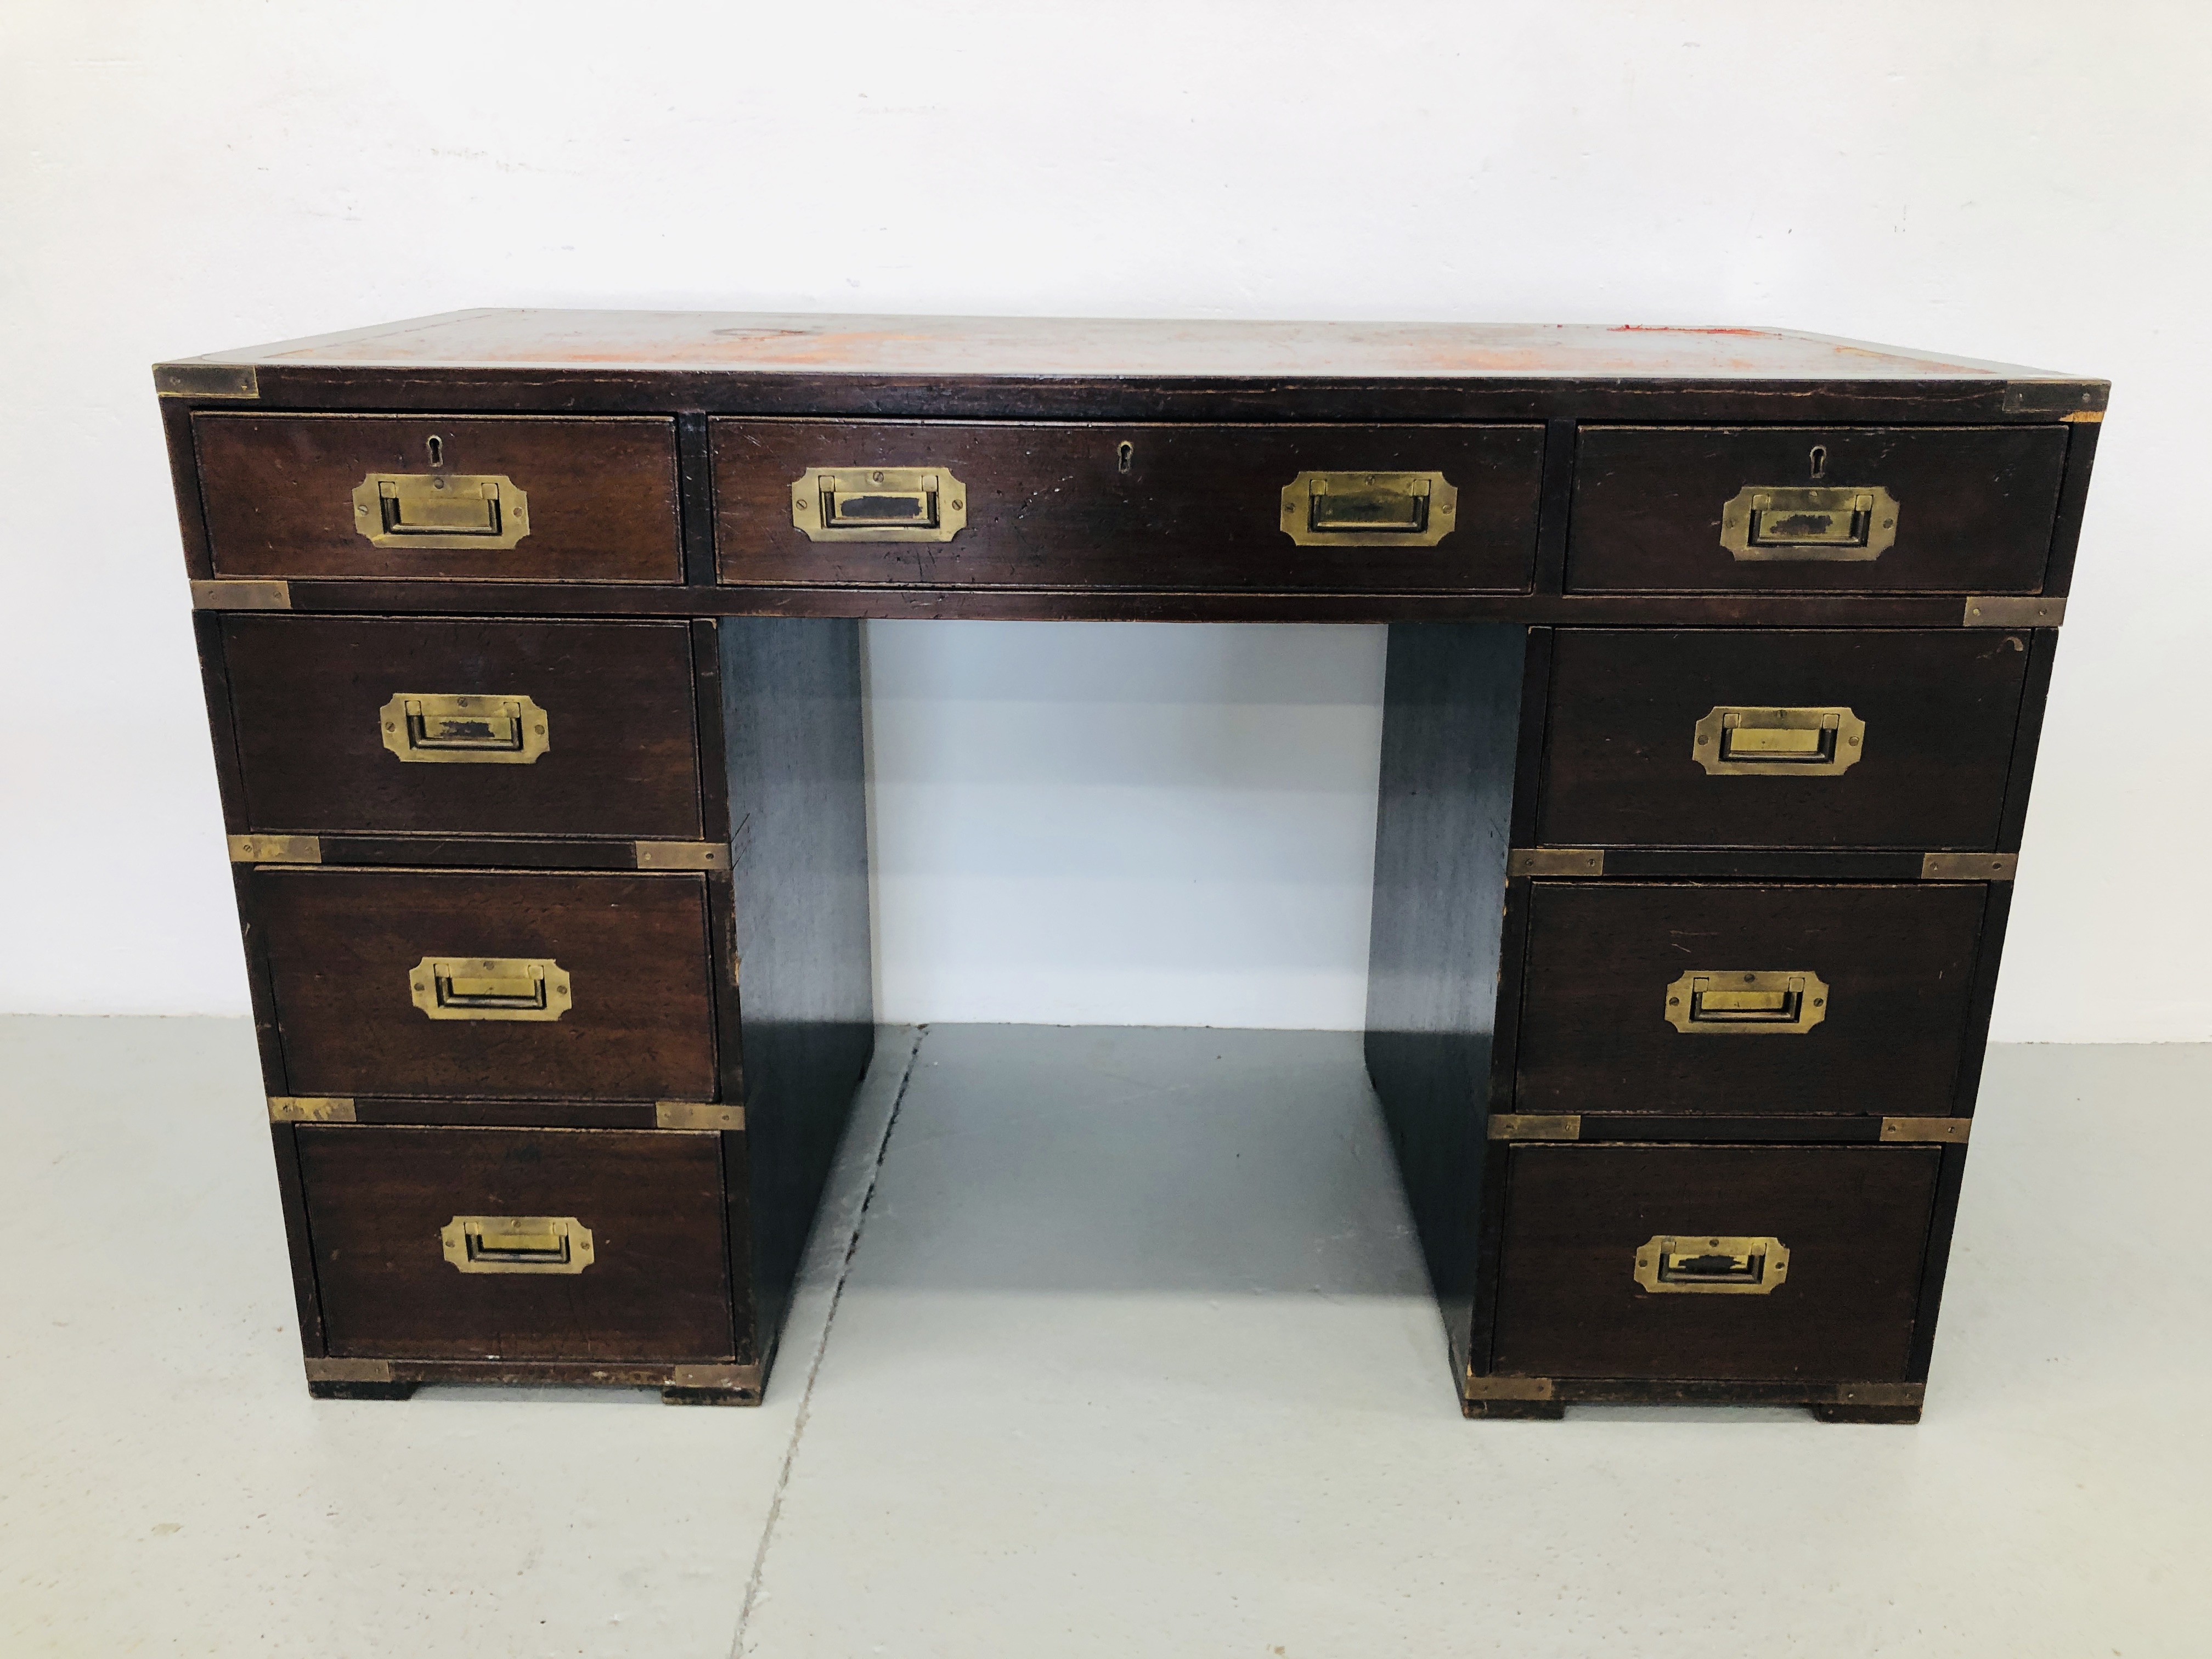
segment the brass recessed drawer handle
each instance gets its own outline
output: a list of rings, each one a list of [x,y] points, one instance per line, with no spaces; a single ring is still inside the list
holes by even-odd
[[[527,764],[536,761],[550,747],[546,712],[527,696],[506,696],[398,693],[380,708],[382,744],[404,763]]]
[[[966,487],[946,469],[933,466],[863,468],[808,468],[791,486],[793,526],[814,541],[950,542],[966,526]]]
[[[1717,705],[1693,726],[1692,759],[1711,775],[1830,776],[1842,774],[1863,757],[1867,725],[1848,708],[1838,706],[1784,708]]]
[[[1783,1283],[1787,1274],[1790,1252],[1779,1240],[1771,1237],[1721,1236],[1656,1236],[1635,1251],[1634,1279],[1649,1292],[1768,1295]]]
[[[510,549],[529,533],[527,495],[506,476],[434,473],[370,473],[352,494],[355,529],[377,547],[420,550]]]
[[[440,1234],[444,1259],[465,1273],[581,1273],[595,1260],[593,1234],[574,1217],[530,1217],[455,1216]]]
[[[540,959],[434,957],[425,956],[409,974],[412,1004],[434,1020],[556,1021],[570,1010],[573,996],[570,975],[553,960]]]
[[[1875,560],[1895,543],[1899,505],[1886,489],[1876,487],[1803,487],[1748,486],[1723,505],[1720,544],[1739,562],[1811,561],[1863,562]]]
[[[1831,989],[1818,975],[1808,970],[1695,970],[1685,973],[1666,988],[1664,1016],[1668,1023],[1685,1034],[1804,1034],[1826,1018]]]
[[[1457,490],[1440,472],[1363,472],[1303,471],[1281,491],[1281,528],[1299,546],[1433,546],[1455,527]]]

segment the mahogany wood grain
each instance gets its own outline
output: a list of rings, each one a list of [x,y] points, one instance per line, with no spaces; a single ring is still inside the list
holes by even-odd
[[[750,1279],[743,1282],[763,1349],[774,1341],[829,1170],[874,1042],[860,627],[850,621],[725,621],[719,635],[730,811],[735,835],[733,947],[747,1128],[743,1154],[750,1232]]]
[[[297,577],[675,583],[682,579],[675,431],[672,419],[442,416],[270,415],[204,412],[194,417],[199,473],[215,575],[226,578]],[[379,548],[357,530],[352,492],[373,472],[428,473],[429,441],[439,439],[446,472],[508,477],[527,496],[530,532],[512,549]]]
[[[1836,627],[1957,627],[1964,605],[1955,595],[1595,594],[1216,591],[1131,589],[727,585],[710,588],[429,581],[307,581],[290,583],[291,610],[305,613],[635,617],[744,616],[931,620],[1093,620],[1181,622],[1503,622],[1522,625],[1770,628]]]
[[[701,838],[700,766],[688,631],[682,623],[561,623],[419,617],[360,619],[245,613],[223,618],[222,647],[242,772],[246,829],[256,832],[617,836],[648,841]],[[386,748],[379,711],[401,693],[528,696],[546,713],[549,747],[528,764],[406,762]]]
[[[2029,662],[2027,630],[1561,630],[1556,635],[1539,834],[1543,845],[1996,849],[1997,845]],[[1866,723],[1863,757],[1838,775],[1710,775],[1694,759],[1694,727],[1715,706],[1848,706]]]
[[[267,942],[269,980],[283,1057],[284,1094],[309,1095],[714,1100],[717,1086],[704,877],[692,874],[404,871],[258,866],[249,881],[251,915]],[[425,956],[550,958],[573,976],[573,1007],[555,1021],[431,1020],[411,1001],[410,972]]]
[[[1532,1376],[1899,1382],[1906,1378],[1942,1151],[1925,1146],[1603,1146],[1520,1145],[1511,1152],[1492,1370]],[[1636,1250],[1656,1235],[1773,1236],[1790,1250],[1786,1281],[1765,1295],[1650,1293],[1633,1279]]]
[[[729,1308],[719,1135],[714,1133],[302,1126],[298,1133],[302,1180],[330,1350],[334,1357],[711,1362],[735,1358]],[[571,1217],[592,1231],[595,1259],[579,1273],[465,1273],[443,1258],[440,1233],[457,1215]]]
[[[1540,426],[1115,426],[723,420],[713,422],[720,570],[724,582],[750,584],[1410,592],[1527,588],[1530,579],[1545,437]],[[1455,526],[1433,547],[1299,547],[1284,530],[1280,492],[1304,470],[1441,471],[1459,490]],[[963,486],[967,526],[945,543],[812,541],[793,524],[791,486],[808,467],[941,466]]]
[[[1389,635],[1378,799],[1365,1047],[1366,1068],[1381,1101],[1431,1274],[1455,1352],[1466,1350],[1484,1137],[1485,1096],[1490,1073],[1516,735],[1527,632],[1518,628],[1399,625]]]
[[[1575,591],[1676,590],[2025,593],[2039,592],[2051,550],[2069,428],[2055,423],[2037,427],[1584,427],[1580,433],[1566,585]],[[1869,561],[1739,560],[1720,544],[1722,507],[1747,487],[1885,487],[1899,503],[1895,544]]]

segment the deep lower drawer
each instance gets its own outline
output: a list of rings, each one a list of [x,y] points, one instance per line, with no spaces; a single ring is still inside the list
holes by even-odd
[[[1542,845],[1990,849],[1997,846],[2027,679],[2029,635],[1990,630],[1560,629],[1555,636],[1537,833]]]
[[[1492,1358],[1494,1371],[1539,1376],[1895,1382],[1906,1376],[1942,1153],[1929,1147],[1602,1146],[1546,1145],[1510,1148]]]
[[[702,875],[371,870],[258,866],[245,880],[248,926],[260,943],[289,1094],[301,1096],[416,1096],[712,1101],[718,1097],[707,880]]]
[[[213,571],[219,576],[674,583],[682,578],[674,422],[665,417],[200,414],[194,416],[195,441]]]
[[[721,1136],[695,1133],[305,1127],[297,1131],[298,1157],[325,1336],[332,1356],[469,1359],[712,1361],[733,1356]]]
[[[2067,428],[2055,425],[2015,427],[1799,428],[1584,427],[1579,434],[1567,572],[1570,590],[2038,592],[2044,579],[2069,441]]]
[[[360,618],[234,614],[221,619],[222,651],[248,830],[258,833],[435,833],[689,840],[701,836],[700,769],[689,629],[683,623]]]
[[[1973,1029],[1974,988],[1989,890],[1980,884],[1725,884],[1536,882],[1529,889],[1528,945],[1522,976],[1514,1111],[1530,1114],[1643,1113],[1737,1116],[1796,1114],[1940,1117],[1960,1114],[1961,1063],[1980,1033]]]
[[[1544,434],[1538,425],[1250,426],[1075,425],[721,419],[712,423],[720,579],[732,583],[1120,587],[1177,590],[1520,591],[1530,581]]]

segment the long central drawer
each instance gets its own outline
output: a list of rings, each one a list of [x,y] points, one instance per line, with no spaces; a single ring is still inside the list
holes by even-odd
[[[731,417],[712,422],[718,555],[721,580],[731,583],[1372,592],[1522,591],[1532,575],[1544,439],[1540,425],[1234,426],[999,424],[981,422],[831,422]]]

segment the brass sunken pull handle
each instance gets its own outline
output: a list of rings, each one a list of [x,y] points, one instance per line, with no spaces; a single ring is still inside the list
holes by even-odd
[[[382,745],[404,763],[531,764],[549,749],[547,713],[528,696],[395,694],[380,710]]]
[[[1692,758],[1711,775],[1833,776],[1846,770],[1863,755],[1866,724],[1848,708],[1837,706],[1787,708],[1717,705],[1693,726]]]
[[[577,1274],[591,1266],[595,1259],[593,1233],[574,1217],[501,1217],[456,1215],[440,1234],[444,1259],[463,1273]]]
[[[808,468],[791,486],[793,526],[814,541],[950,542],[966,526],[965,486],[942,466],[860,468]]]
[[[1668,1023],[1685,1034],[1804,1034],[1826,1018],[1831,988],[1810,970],[1695,970],[1685,973],[1666,988],[1664,1016]]]
[[[529,533],[526,494],[505,476],[434,473],[370,473],[352,494],[355,529],[379,548],[422,550],[510,549]]]
[[[1765,1295],[1778,1288],[1786,1278],[1790,1252],[1779,1240],[1771,1237],[1723,1236],[1656,1236],[1636,1250],[1634,1278],[1647,1291],[1656,1293],[1737,1294]]]
[[[1863,562],[1875,560],[1895,543],[1899,510],[1898,502],[1885,488],[1747,486],[1723,506],[1721,544],[1736,560],[1752,562],[1808,561]]]
[[[1458,490],[1438,472],[1363,472],[1303,471],[1281,491],[1281,528],[1299,546],[1432,546],[1455,528]]]
[[[412,1004],[434,1020],[522,1021],[557,1021],[569,1010],[573,999],[570,975],[556,962],[547,959],[426,957],[409,973]]]

